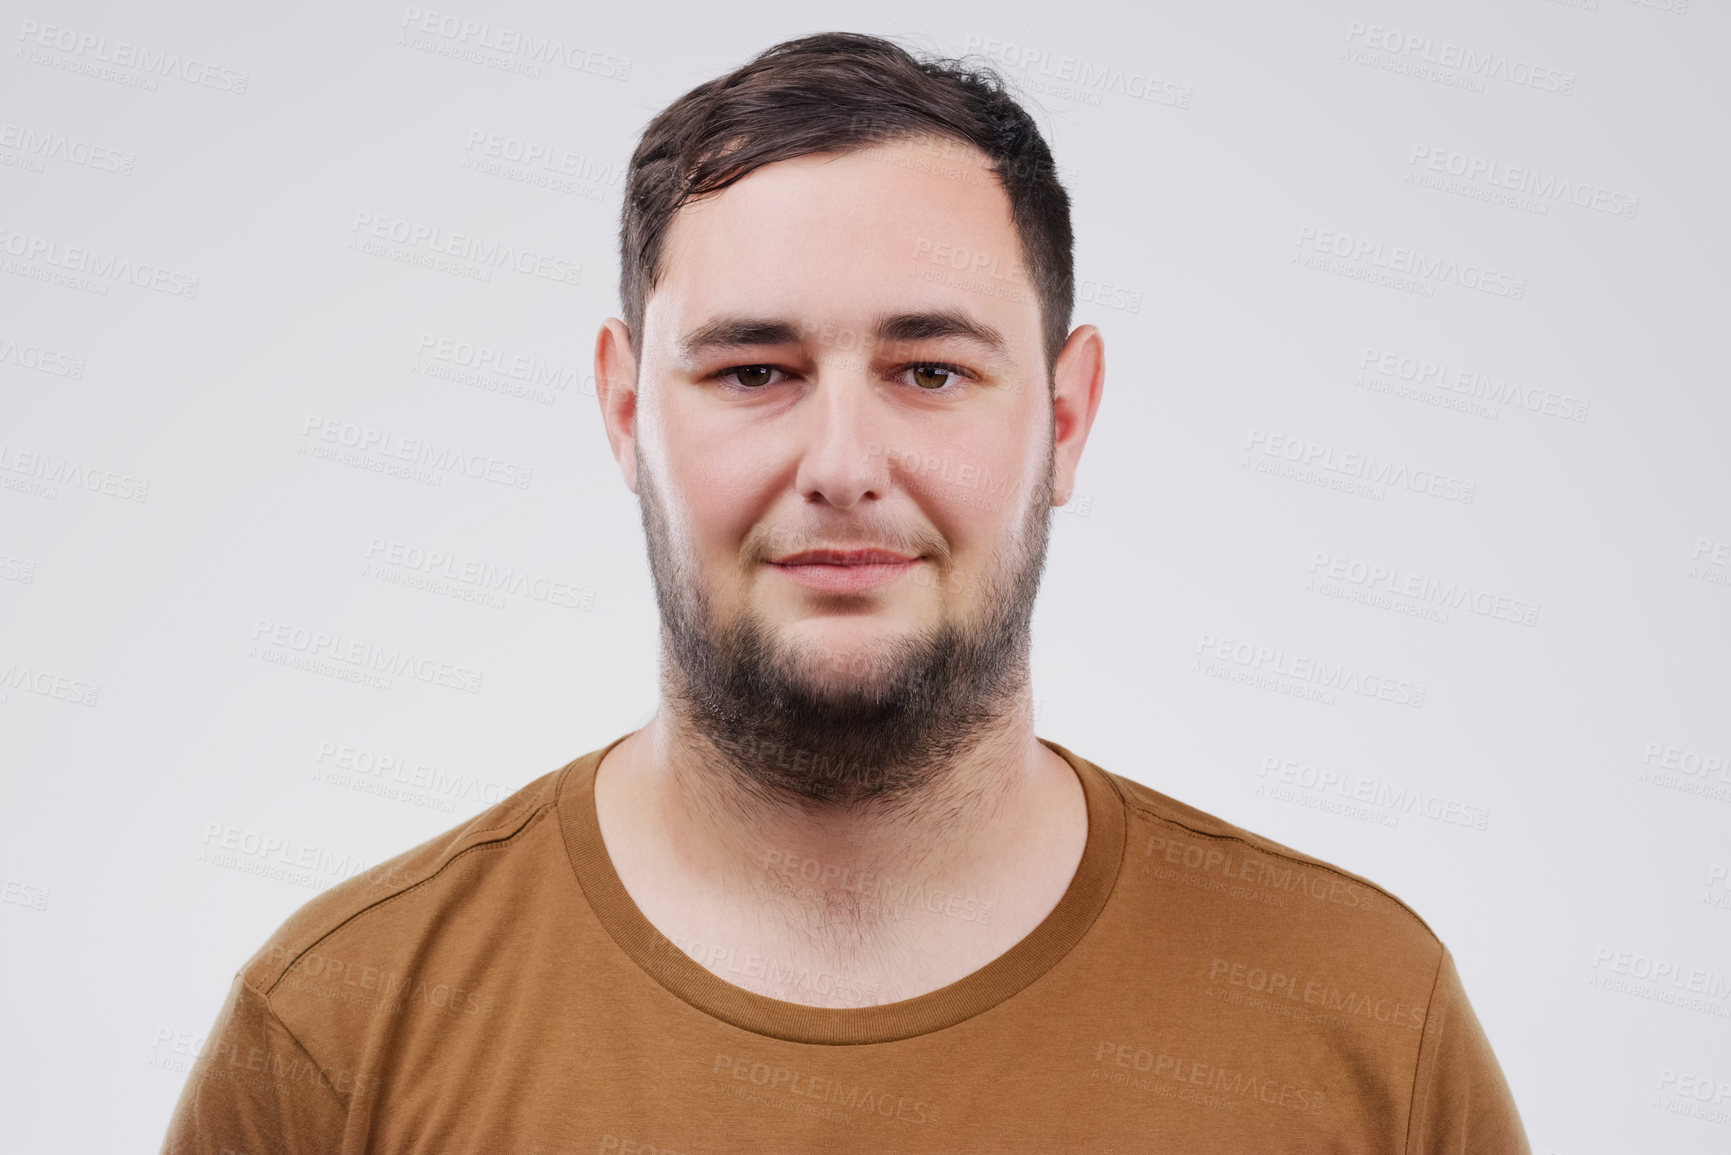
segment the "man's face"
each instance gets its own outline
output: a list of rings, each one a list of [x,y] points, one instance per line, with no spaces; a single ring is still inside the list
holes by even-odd
[[[640,495],[663,620],[689,688],[720,716],[750,712],[738,732],[840,757],[850,752],[884,766],[919,760],[912,744],[950,743],[997,698],[1022,660],[1052,502],[1053,424],[1037,298],[1028,279],[1008,201],[982,156],[958,162],[958,150],[900,141],[849,154],[804,157],[763,167],[718,195],[681,208],[667,232],[662,280],[647,301],[638,370],[635,436],[622,463]]]

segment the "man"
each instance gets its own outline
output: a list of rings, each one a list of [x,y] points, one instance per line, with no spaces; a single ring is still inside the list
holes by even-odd
[[[662,702],[649,723],[541,778],[469,823],[320,896],[298,911],[241,970],[171,1124],[165,1151],[816,1151],[1527,1152],[1514,1103],[1445,948],[1416,914],[1370,882],[1194,810],[1034,735],[1028,633],[1053,507],[1066,503],[1104,385],[1103,340],[1091,324],[1069,331],[1073,284],[1069,203],[1036,126],[993,78],[862,36],[829,34],[788,42],[679,99],[649,125],[631,163],[621,232],[623,319],[606,320],[595,347],[597,390],[611,449],[641,506],[662,626]]]

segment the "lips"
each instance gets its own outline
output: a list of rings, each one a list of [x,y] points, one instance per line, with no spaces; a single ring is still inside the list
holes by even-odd
[[[786,566],[809,565],[848,566],[875,565],[895,565],[916,561],[915,557],[885,550],[875,549],[849,550],[820,549],[803,551],[771,562],[773,564]]]
[[[793,583],[822,594],[839,595],[861,595],[913,571],[921,562],[920,558],[882,549],[814,549],[792,554],[771,563],[779,575]]]

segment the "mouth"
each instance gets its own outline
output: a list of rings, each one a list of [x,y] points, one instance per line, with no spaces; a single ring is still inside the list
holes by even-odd
[[[891,580],[913,569],[922,558],[879,549],[846,550],[820,549],[803,551],[768,563],[777,571],[796,583],[817,590],[834,593],[857,593]]]
[[[916,557],[885,550],[873,549],[845,550],[825,549],[803,551],[774,561],[769,564],[780,565],[826,565],[835,566],[896,565],[920,560]]]

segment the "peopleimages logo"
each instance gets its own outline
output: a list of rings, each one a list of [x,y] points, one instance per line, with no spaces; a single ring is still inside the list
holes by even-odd
[[[351,228],[351,246],[374,255],[389,255],[377,242],[387,242],[431,258],[444,257],[466,261],[478,266],[505,269],[560,284],[578,285],[581,277],[582,264],[564,258],[400,218],[360,210],[356,212]]]
[[[442,41],[448,47],[469,51],[490,50],[527,67],[531,76],[539,76],[538,64],[555,64],[568,70],[623,82],[629,79],[633,60],[589,49],[548,36],[540,36],[525,30],[406,5],[399,25],[410,35],[425,39],[432,45]]]
[[[1425,685],[1362,670],[1345,663],[1334,663],[1285,650],[1221,637],[1203,631],[1194,649],[1200,665],[1206,660],[1238,667],[1250,672],[1326,689],[1352,693],[1414,708],[1422,708],[1427,692]]]
[[[790,850],[772,848],[765,851],[764,869],[776,875],[784,886],[805,896],[825,898],[841,890],[856,895],[860,904],[894,912],[899,919],[903,910],[923,910],[968,922],[989,923],[993,903],[983,902],[976,896],[926,886],[921,882],[885,877],[872,869],[860,870],[798,854]]]
[[[473,153],[478,151],[483,158],[491,158],[598,186],[623,187],[628,169],[617,160],[606,161],[561,147],[474,128],[467,133],[465,151]]]
[[[16,153],[30,161],[29,168],[33,171],[44,171],[43,161],[55,160],[77,167],[131,176],[136,162],[135,154],[52,131],[40,130],[8,121],[0,123],[0,148]]]
[[[1416,814],[1438,822],[1481,830],[1487,829],[1489,810],[1421,790],[1331,769],[1320,769],[1312,764],[1270,756],[1264,758],[1258,776],[1266,780],[1272,775],[1274,781],[1320,797],[1331,795],[1346,803],[1359,803],[1388,812],[1392,816]],[[1266,781],[1257,788],[1258,795],[1280,797]],[[1381,825],[1397,825],[1397,821]]]
[[[734,1081],[745,1083],[779,1095],[833,1105],[844,1110],[862,1112],[917,1125],[937,1125],[942,1119],[942,1107],[916,1095],[906,1095],[867,1085],[848,1083],[839,1078],[718,1052],[710,1074],[715,1082]]]
[[[1725,1004],[1731,997],[1731,975],[1697,967],[1688,967],[1675,960],[1601,946],[1594,952],[1592,985],[1605,989],[1672,1004],[1722,1017],[1731,1017],[1731,1007]]]
[[[9,364],[53,376],[65,377],[76,380],[83,378],[86,366],[85,357],[53,350],[37,344],[21,344],[15,339],[0,334],[0,364]]]
[[[1366,346],[1361,350],[1359,368],[1388,379],[1501,405],[1520,408],[1532,413],[1576,421],[1586,421],[1591,402],[1566,394],[1521,385],[1505,377],[1499,378],[1471,367],[1452,367],[1444,361]],[[1373,376],[1368,384],[1374,387],[1377,383]],[[1359,384],[1367,384],[1361,374]]]
[[[1320,1007],[1341,1016],[1354,1016],[1413,1029],[1423,1029],[1427,1007],[1389,997],[1379,997],[1367,992],[1339,988],[1329,979],[1286,973],[1277,969],[1240,961],[1215,957],[1209,966],[1208,982]]]
[[[1414,170],[1458,178],[1463,182],[1476,183],[1537,198],[1542,215],[1548,211],[1548,202],[1562,202],[1610,215],[1634,219],[1638,212],[1639,198],[1586,182],[1578,182],[1528,166],[1512,166],[1496,160],[1435,146],[1420,144],[1412,147],[1409,157],[1409,181],[1415,175]]]
[[[1332,475],[1371,487],[1405,488],[1410,491],[1470,505],[1476,497],[1476,482],[1430,469],[1415,468],[1361,451],[1338,449],[1332,445],[1285,434],[1253,428],[1248,433],[1245,447],[1247,465],[1256,455],[1290,463],[1302,469],[1314,471],[1320,476]]]
[[[347,673],[378,681],[375,675],[406,676],[423,683],[479,694],[484,672],[456,664],[424,657],[405,649],[383,646],[260,616],[251,631],[253,656],[280,664],[296,665],[318,672]],[[389,688],[388,682],[379,688]]]
[[[366,575],[403,585],[422,586],[436,592],[497,606],[504,604],[492,595],[523,596],[533,601],[587,612],[594,608],[596,591],[556,579],[453,554],[375,535],[371,538],[365,555],[369,564],[364,569]],[[425,583],[415,578],[431,579]]]
[[[1420,250],[1401,246],[1385,246],[1384,242],[1306,225],[1300,228],[1294,243],[1301,248],[1414,278],[1420,283],[1447,284],[1517,301],[1523,299],[1527,283],[1526,279],[1470,262],[1463,263],[1451,258],[1427,254]]]
[[[1395,60],[1410,64],[1429,65],[1451,70],[1480,83],[1489,79],[1563,95],[1573,95],[1577,79],[1574,73],[1543,66],[1502,53],[1478,50],[1450,41],[1353,20],[1348,22],[1346,39],[1349,45],[1384,54]]]
[[[200,277],[159,265],[137,262],[117,254],[83,246],[61,244],[59,240],[34,234],[18,232],[0,226],[0,254],[64,271],[78,277],[94,278],[94,283],[84,287],[106,295],[106,282],[123,283],[173,296],[196,299],[200,286]],[[32,275],[27,266],[6,271]],[[46,269],[36,279],[51,279]]]
[[[0,668],[0,704],[7,703],[11,691],[19,690],[71,703],[92,707],[97,706],[100,685],[72,676],[38,668],[12,661]]]
[[[1396,567],[1315,550],[1307,572],[1328,581],[1343,583],[1371,593],[1381,593],[1444,609],[1462,609],[1483,617],[1528,626],[1536,626],[1540,608],[1538,604],[1456,581],[1445,582],[1430,576],[1402,570]],[[1323,588],[1317,592],[1333,592]]]
[[[582,365],[561,363],[530,354],[506,350],[480,342],[423,333],[419,337],[416,352],[420,357],[458,368],[504,377],[533,388],[595,395],[593,375]]]
[[[38,484],[34,488],[24,487],[40,496],[57,499],[60,485],[125,500],[143,503],[148,500],[150,482],[82,463],[69,458],[56,458],[52,453],[23,450],[0,441],[0,488],[19,488],[7,474],[21,474]]]
[[[1105,1038],[1097,1044],[1092,1079],[1145,1090],[1164,1087],[1160,1080],[1169,1079],[1203,1105],[1234,1107],[1244,1102],[1274,1105],[1305,1114],[1323,1114],[1325,1107],[1325,1091],[1267,1076],[1267,1072],[1241,1070],[1170,1053],[1159,1047],[1142,1047]],[[1149,1077],[1145,1080],[1132,1077],[1131,1071]],[[1124,1069],[1118,1072],[1109,1071],[1111,1064]]]
[[[17,880],[0,877],[0,902],[20,906],[38,911],[46,911],[51,894],[50,889],[23,883]]]
[[[410,1009],[413,1004],[458,1014],[488,1018],[493,1013],[496,997],[435,980],[413,973],[405,974],[360,960],[336,958],[313,949],[301,955],[287,947],[271,946],[266,954],[272,962],[294,959],[283,980],[284,985],[324,997],[337,997],[352,1004],[399,1014]],[[406,885],[403,881],[386,885]]]
[[[326,741],[320,743],[313,761],[319,766],[313,777],[339,785],[349,785],[353,782],[384,785],[397,784],[409,789],[431,792],[443,802],[463,801],[472,805],[495,806],[515,792],[515,788],[505,784],[409,758],[353,745]],[[362,792],[380,793],[376,790],[362,789]],[[437,807],[449,811],[451,805]]]
[[[250,76],[248,72],[216,65],[177,53],[156,50],[123,40],[110,41],[108,37],[25,19],[16,38],[30,48],[50,49],[77,59],[111,65],[143,73],[152,78],[178,79],[190,84],[242,95],[246,93]]]
[[[1375,890],[1328,869],[1299,862],[1277,862],[1262,854],[1246,854],[1231,846],[1223,847],[1215,843],[1229,840],[1209,838],[1209,842],[1189,841],[1172,835],[1150,834],[1146,846],[1142,874],[1166,881],[1189,882],[1175,870],[1160,868],[1156,860],[1208,877],[1218,869],[1221,880],[1240,881],[1267,892],[1268,905],[1282,906],[1287,895],[1303,896],[1362,911],[1380,908]],[[1205,883],[1197,889],[1215,889]]]
[[[1029,74],[1037,81],[1043,81],[1042,90],[1061,96],[1075,95],[1090,104],[1099,104],[1103,93],[1115,93],[1146,102],[1187,109],[1193,97],[1193,89],[1160,77],[1151,72],[1097,64],[1077,57],[1049,52],[978,35],[968,35],[964,45],[964,54],[978,54]]]
[[[447,473],[457,473],[472,478],[527,490],[532,481],[534,468],[481,454],[468,453],[452,446],[418,438],[410,438],[353,422],[308,414],[303,423],[303,445],[317,441],[413,466],[422,466],[443,472],[431,474],[436,483]]]

